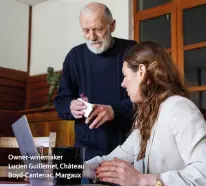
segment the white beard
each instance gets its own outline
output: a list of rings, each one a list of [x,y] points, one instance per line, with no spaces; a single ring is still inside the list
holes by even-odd
[[[88,49],[92,52],[96,54],[100,54],[104,52],[110,48],[111,40],[112,42],[112,37],[110,33],[110,31],[101,42],[102,42],[100,47],[98,48],[92,47],[94,46],[90,45],[96,42],[86,40],[86,42]]]

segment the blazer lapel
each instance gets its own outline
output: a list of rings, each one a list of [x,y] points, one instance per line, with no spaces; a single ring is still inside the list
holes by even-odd
[[[158,122],[155,122],[155,124],[153,128],[152,129],[150,138],[147,143],[146,151],[145,156],[145,174],[148,174],[149,170],[149,160],[150,152],[151,148],[155,133],[156,127],[156,123]]]

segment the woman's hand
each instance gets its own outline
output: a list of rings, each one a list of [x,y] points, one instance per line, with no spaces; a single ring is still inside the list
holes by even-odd
[[[126,161],[115,158],[114,160],[103,162],[97,169],[96,174],[98,178],[102,181],[111,183],[118,184],[122,186],[140,186],[145,185],[144,174],[143,174],[138,171]]]

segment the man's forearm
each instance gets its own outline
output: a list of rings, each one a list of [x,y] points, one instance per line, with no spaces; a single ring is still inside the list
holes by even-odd
[[[115,117],[115,118],[119,120],[119,119],[121,120],[122,119],[126,119],[130,120],[133,114],[133,105],[129,98],[128,99],[122,100],[120,104],[115,104],[111,105],[114,111]]]
[[[113,108],[114,114],[114,120],[118,121],[118,125],[123,125],[124,128],[126,124],[127,127],[131,127],[132,123],[133,111],[133,105],[129,98],[128,99],[122,100],[120,104],[112,104],[111,107]]]
[[[72,100],[72,98],[61,96],[59,95],[55,98],[54,103],[55,107],[59,115],[59,117],[65,120],[73,120],[74,118],[72,114],[71,113],[70,108],[70,104]]]

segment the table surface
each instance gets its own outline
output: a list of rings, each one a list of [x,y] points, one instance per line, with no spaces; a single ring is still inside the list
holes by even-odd
[[[3,186],[31,186],[27,183],[13,182],[8,182],[0,181],[0,185]],[[83,184],[79,185],[73,185],[76,186],[105,186],[107,185],[97,184]]]

